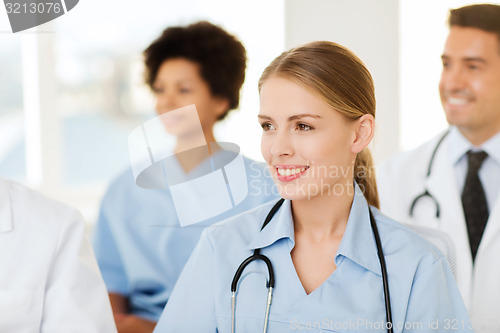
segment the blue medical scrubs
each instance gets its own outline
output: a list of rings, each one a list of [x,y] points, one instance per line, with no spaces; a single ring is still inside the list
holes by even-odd
[[[253,249],[260,248],[273,264],[276,279],[270,314],[268,332],[273,333],[298,331],[309,332],[386,332],[386,316],[381,271],[375,242],[370,223],[368,205],[357,184],[356,190],[345,233],[337,252],[332,258],[338,267],[324,283],[308,295],[304,290],[295,270],[290,253],[294,246],[294,231],[290,201],[286,201],[266,228],[260,232],[261,225],[274,203],[267,204],[206,229],[180,277],[154,333],[173,332],[231,332],[231,283],[235,272],[242,261],[253,253]],[[394,328],[394,332],[471,332],[468,316],[446,259],[436,248],[411,230],[381,214],[378,210],[372,208],[380,234],[388,271]],[[262,332],[265,314],[267,291],[266,287],[267,269],[260,260],[248,265],[239,283],[236,305],[236,332]]]
[[[224,213],[197,224],[181,227],[176,212],[169,189],[155,190],[139,188],[135,183],[132,171],[128,170],[112,183],[103,200],[93,240],[95,253],[105,282],[109,292],[128,296],[131,313],[152,321],[158,320],[179,275],[199,239],[204,227],[277,198],[277,193],[272,179],[264,164],[244,158],[245,167],[247,175],[248,195],[241,204]],[[206,169],[207,160],[190,172],[190,177]],[[182,168],[178,166],[169,168],[169,172],[178,172],[177,178],[182,177]],[[198,209],[195,204],[191,209]]]

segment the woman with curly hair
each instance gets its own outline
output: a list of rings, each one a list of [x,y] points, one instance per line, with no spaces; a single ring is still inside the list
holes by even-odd
[[[170,190],[166,189],[159,190],[143,189],[135,185],[132,171],[128,170],[112,183],[103,199],[94,241],[94,247],[100,268],[109,292],[119,333],[134,332],[151,332],[170,296],[173,286],[200,236],[204,226],[256,206],[275,197],[271,192],[250,191],[245,200],[234,208],[193,227],[181,228]],[[200,22],[186,26],[168,28],[144,51],[147,83],[154,93],[156,100],[156,111],[160,116],[177,109],[194,104],[196,108],[206,144],[215,142],[214,125],[221,120],[232,110],[238,107],[240,90],[245,78],[246,52],[241,42],[221,28],[207,22]],[[202,169],[210,165],[210,159],[215,159],[224,151],[216,144],[210,146],[210,156],[203,154],[179,154],[187,147],[193,147],[193,142],[199,142],[199,132],[194,131],[180,116],[169,123],[168,132],[177,137],[177,144],[173,152],[176,169],[182,177],[199,174]],[[252,183],[253,189],[273,183],[265,172],[265,166],[243,157],[247,176],[247,183]]]

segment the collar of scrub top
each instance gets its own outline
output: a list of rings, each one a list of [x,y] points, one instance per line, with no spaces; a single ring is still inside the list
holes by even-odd
[[[167,159],[163,159],[162,169],[162,173],[150,172],[149,173],[151,165],[140,172],[140,176],[147,180],[146,183],[154,183],[159,181],[154,177],[165,177],[167,182],[166,186],[161,186],[155,189],[162,189],[167,188],[171,185],[189,181],[206,175],[212,172],[219,167],[222,162],[233,159],[239,155],[232,150],[228,150],[223,148],[215,152],[209,156],[207,152],[207,157],[192,169],[188,172],[185,172],[176,156],[175,152],[171,150],[171,156]],[[139,187],[150,188],[141,186],[138,182],[138,175],[134,175],[136,182]]]
[[[496,134],[491,138],[481,145],[482,146],[477,147],[471,144],[455,126],[452,126],[449,135],[449,139],[452,143],[449,150],[450,158],[453,163],[453,165],[457,165],[462,159],[466,158],[466,153],[470,150],[476,151],[483,150],[488,154],[488,158],[490,158],[496,163],[500,166],[500,132]]]
[[[366,200],[362,192],[357,183],[355,183],[355,193],[345,232],[336,254],[335,255],[335,263],[338,267],[344,259],[347,258],[368,270],[382,277],[376,245],[371,226],[368,205]],[[294,232],[290,200],[285,200],[282,206],[276,214],[271,222],[248,244],[247,249],[252,250],[258,248],[264,248],[273,244],[280,239],[287,238],[290,240],[290,252],[294,246]],[[376,214],[375,210],[372,206],[372,211]]]
[[[207,156],[204,160],[193,168],[193,169],[186,173],[179,162],[178,158],[173,158],[169,159],[169,163],[167,167],[168,172],[167,176],[175,180],[174,183],[179,183],[191,180],[195,178],[203,176],[209,173],[214,171],[214,164],[221,164],[217,161],[226,160],[230,157],[234,158],[238,154],[232,151],[221,149],[212,154]],[[175,154],[172,150],[172,157],[175,157]]]
[[[8,189],[9,184],[4,180],[0,178],[0,232],[6,232],[11,231],[13,227],[12,208],[9,190]]]

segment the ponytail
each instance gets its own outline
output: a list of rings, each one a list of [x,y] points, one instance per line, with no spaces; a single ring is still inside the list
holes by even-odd
[[[370,152],[368,148],[364,148],[361,152],[357,154],[355,161],[354,168],[354,178],[357,183],[361,189],[369,205],[379,208],[380,205],[379,200],[377,189],[374,166],[373,160]]]

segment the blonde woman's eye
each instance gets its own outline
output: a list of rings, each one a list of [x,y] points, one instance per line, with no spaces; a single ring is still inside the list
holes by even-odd
[[[297,128],[301,131],[309,131],[313,129],[312,127],[306,124],[299,123],[298,125],[297,123]]]
[[[266,131],[270,130],[275,129],[273,125],[271,123],[267,122],[263,123],[262,122],[261,126],[264,131]]]

